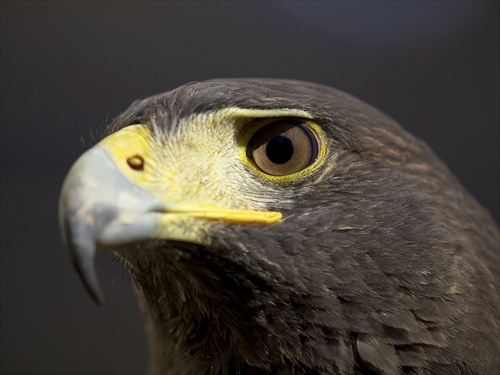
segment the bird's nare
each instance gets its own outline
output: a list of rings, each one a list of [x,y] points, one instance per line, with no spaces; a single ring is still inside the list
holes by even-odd
[[[407,133],[390,118],[361,101],[335,89],[307,82],[265,79],[227,79],[188,84],[169,92],[136,102],[108,126],[105,137],[74,164],[63,185],[60,202],[60,217],[63,239],[88,290],[97,301],[103,301],[93,263],[96,248],[114,251],[134,279],[151,346],[151,373],[176,374],[491,374],[498,369],[499,306],[498,302],[499,230],[487,212],[470,196],[424,143]]]

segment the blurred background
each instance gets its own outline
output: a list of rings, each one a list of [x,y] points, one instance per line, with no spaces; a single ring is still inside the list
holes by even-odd
[[[98,257],[98,268],[107,301],[103,307],[96,306],[84,290],[60,241],[57,219],[57,201],[62,180],[74,160],[92,144],[90,134],[99,130],[134,100],[172,89],[190,81],[224,77],[269,77],[303,79],[330,85],[348,92],[388,113],[413,134],[427,141],[472,194],[499,220],[499,2],[380,2],[144,2],[45,2],[1,1],[1,373],[7,374],[139,374],[147,372],[148,349],[141,319],[128,277],[110,254]]]

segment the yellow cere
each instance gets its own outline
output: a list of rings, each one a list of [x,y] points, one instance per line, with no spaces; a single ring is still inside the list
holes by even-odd
[[[123,173],[132,181],[138,185],[143,185],[147,183],[149,177],[147,173],[143,173],[143,171],[135,170],[129,167],[127,160],[134,157],[139,156],[145,160],[146,168],[150,157],[151,133],[146,125],[133,125],[124,128],[113,134],[105,138],[95,146],[98,147],[102,146],[108,149],[112,155],[115,162]]]
[[[326,152],[326,144],[322,130],[312,120],[313,116],[305,111],[291,109],[261,110],[234,108],[226,108],[215,112],[191,116],[171,125],[168,129],[159,129],[152,118],[152,123],[147,125],[131,125],[120,130],[101,141],[97,146],[106,148],[122,172],[135,184],[147,191],[163,203],[165,208],[161,223],[185,237],[186,226],[199,227],[202,222],[220,220],[241,224],[248,223],[270,224],[280,221],[281,213],[268,210],[269,205],[280,199],[280,191],[267,182],[281,183],[308,175],[320,166]],[[280,118],[301,118],[317,135],[321,144],[317,160],[310,166],[299,172],[285,176],[271,176],[260,171],[246,155],[246,147],[251,136],[261,127]]]

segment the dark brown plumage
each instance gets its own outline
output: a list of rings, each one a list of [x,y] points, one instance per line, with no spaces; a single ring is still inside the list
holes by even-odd
[[[248,179],[258,179],[262,189],[246,192],[243,183],[240,190],[245,199],[259,201],[266,210],[283,213],[283,220],[271,225],[237,224],[224,221],[211,222],[204,232],[209,241],[205,244],[161,238],[140,241],[114,247],[116,254],[123,259],[136,285],[152,347],[152,373],[180,374],[493,374],[499,369],[499,231],[489,214],[472,198],[425,144],[403,130],[396,122],[372,107],[340,91],[310,83],[282,80],[239,79],[210,81],[185,85],[175,90],[135,103],[109,126],[107,135],[133,124],[145,124],[154,128],[154,136],[160,145],[182,131],[183,119],[227,108],[240,108],[256,110],[295,109],[310,113],[314,122],[325,134],[327,152],[322,165],[304,177],[277,183],[250,172]]]

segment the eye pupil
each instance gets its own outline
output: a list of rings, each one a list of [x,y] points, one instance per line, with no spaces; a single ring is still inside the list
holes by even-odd
[[[266,147],[266,154],[270,161],[276,164],[283,164],[287,162],[292,158],[294,151],[294,146],[291,140],[284,136],[278,135],[271,139],[268,143]]]

